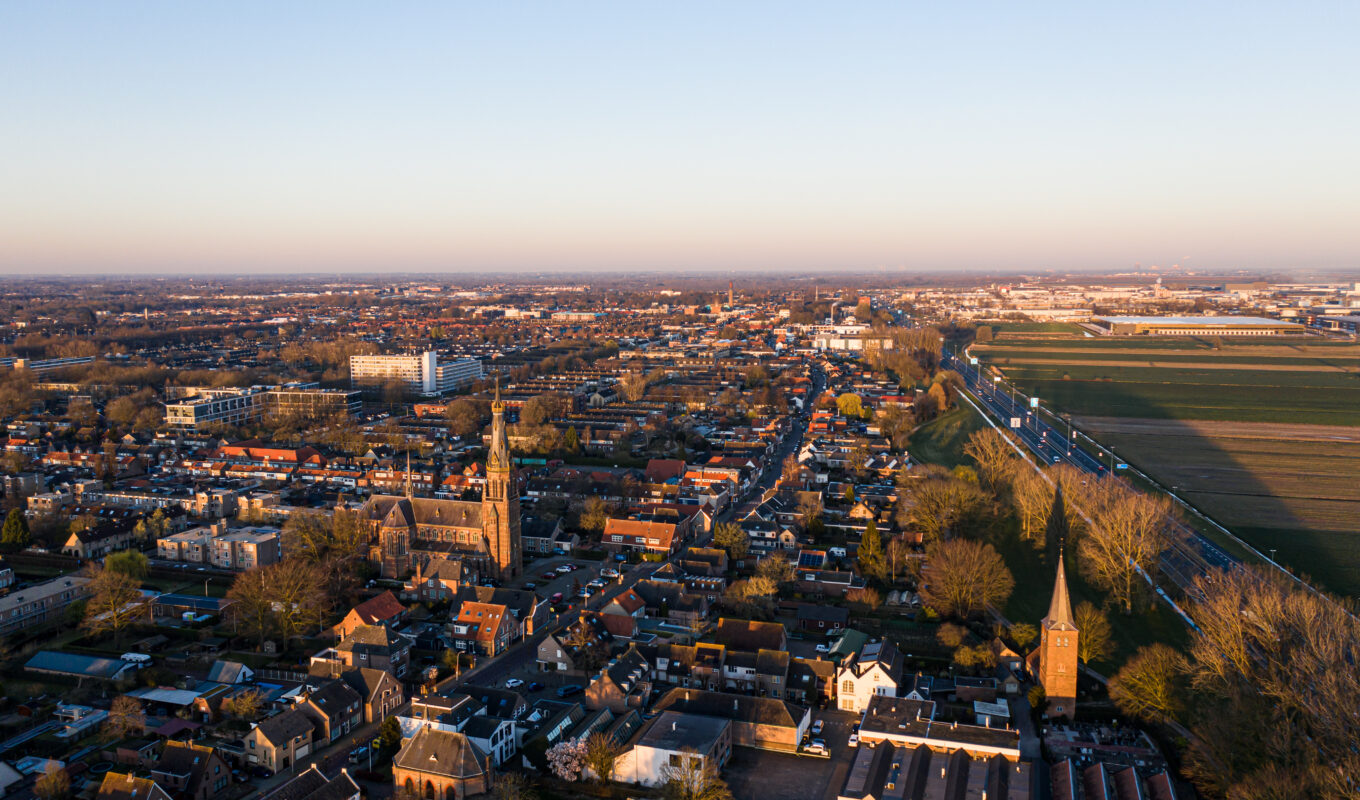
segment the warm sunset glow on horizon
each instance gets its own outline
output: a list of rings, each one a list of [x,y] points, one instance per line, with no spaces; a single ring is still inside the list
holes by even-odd
[[[562,4],[172,4],[32,3],[0,7],[0,221],[0,273],[29,273],[749,269],[1107,269],[1191,259],[1200,268],[1345,268],[1360,265],[1360,158],[1354,145],[1360,54],[1353,44],[1360,8],[1350,4],[1158,4],[1106,10],[1079,4],[834,7],[816,3]]]

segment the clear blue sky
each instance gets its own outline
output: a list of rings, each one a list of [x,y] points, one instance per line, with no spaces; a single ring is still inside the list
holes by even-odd
[[[1360,3],[1053,3],[605,2],[259,3],[10,1],[0,6],[0,272],[377,270],[1122,268],[1134,264],[1264,268],[1360,266]]]

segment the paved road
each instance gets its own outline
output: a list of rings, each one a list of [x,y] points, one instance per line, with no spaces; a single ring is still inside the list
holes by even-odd
[[[977,365],[946,351],[941,364],[962,375],[973,400],[1012,434],[1044,464],[1065,463],[1098,478],[1112,471],[1109,466],[1073,443],[1068,436],[1068,432],[1045,421],[1042,415],[1030,406],[1030,398],[1005,382],[996,382]],[[1175,518],[1168,518],[1169,546],[1161,557],[1160,569],[1183,591],[1190,590],[1196,577],[1206,573],[1210,567],[1228,569],[1237,565],[1237,561],[1197,531]]]

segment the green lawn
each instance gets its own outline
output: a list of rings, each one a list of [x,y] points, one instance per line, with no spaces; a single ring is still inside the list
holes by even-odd
[[[975,431],[988,427],[987,423],[971,406],[964,402],[954,409],[922,426],[911,434],[908,445],[908,453],[913,460],[922,463],[933,463],[942,464],[951,468],[972,462],[963,454],[963,449],[969,438]]]

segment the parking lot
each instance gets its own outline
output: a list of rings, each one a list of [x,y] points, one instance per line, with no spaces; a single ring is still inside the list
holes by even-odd
[[[525,561],[525,574],[519,579],[509,584],[515,588],[527,588],[532,584],[532,590],[545,599],[550,599],[557,593],[561,592],[564,601],[579,607],[583,598],[577,597],[573,589],[578,591],[592,581],[601,578],[600,570],[626,568],[627,564],[621,565],[611,562],[598,562],[564,556],[554,556]],[[603,578],[606,590],[616,585],[618,578]],[[562,574],[556,570],[564,565],[573,565],[577,569]]]

